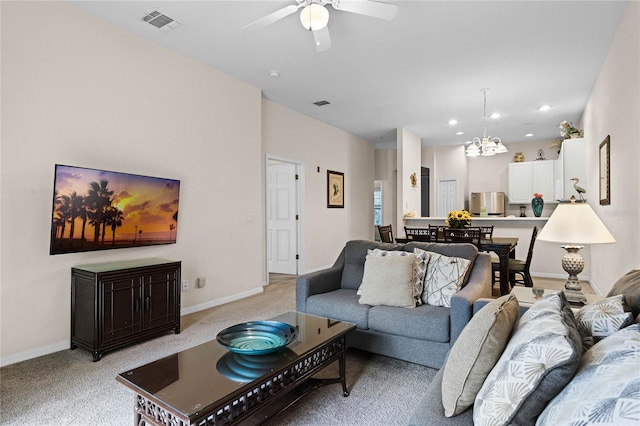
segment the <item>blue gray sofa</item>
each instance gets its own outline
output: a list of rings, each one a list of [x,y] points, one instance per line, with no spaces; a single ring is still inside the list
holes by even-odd
[[[296,309],[301,312],[354,323],[358,328],[347,335],[347,346],[435,368],[441,368],[448,351],[472,316],[474,301],[491,296],[491,257],[485,253],[479,253],[473,244],[450,244],[419,242],[411,242],[403,244],[355,240],[347,243],[331,268],[300,276],[296,283]],[[451,308],[423,304],[412,309],[398,307],[361,305],[356,292],[362,281],[366,256],[369,249],[414,251],[415,247],[453,257],[459,257],[471,260],[473,264],[465,286],[451,298]]]

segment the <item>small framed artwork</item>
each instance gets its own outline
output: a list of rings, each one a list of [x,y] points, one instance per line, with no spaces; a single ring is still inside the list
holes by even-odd
[[[610,137],[608,134],[599,147],[599,191],[600,205],[610,205]]]
[[[327,208],[344,208],[344,173],[337,172],[335,171],[327,170]]]

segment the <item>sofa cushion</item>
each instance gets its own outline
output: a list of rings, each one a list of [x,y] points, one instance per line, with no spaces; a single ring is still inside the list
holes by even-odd
[[[472,263],[470,260],[460,257],[450,257],[439,253],[429,252],[430,259],[427,268],[425,279],[424,289],[422,297],[423,303],[435,306],[451,307],[451,296],[461,289],[471,267]]]
[[[450,309],[446,308],[426,305],[422,305],[412,309],[402,309],[385,306],[374,306],[369,311],[368,325],[369,329],[384,333],[397,335],[411,338],[444,343],[450,341]]]
[[[359,304],[384,305],[397,307],[414,308],[416,304],[414,297],[414,266],[421,260],[414,254],[409,254],[405,256],[383,256],[367,255],[365,264],[362,284],[359,289],[360,295]]]
[[[623,276],[617,281],[609,292],[608,297],[620,294],[625,295],[625,303],[632,312],[634,317],[637,317],[640,313],[640,270],[636,269],[637,270],[632,270]]]
[[[582,337],[583,349],[585,351],[604,338],[613,334],[630,324],[634,321],[632,314],[624,311],[624,296],[620,294],[585,306],[578,311],[576,315],[576,319],[578,323],[578,329]]]
[[[476,398],[473,411],[474,421],[478,424],[532,424],[550,400],[554,398],[573,376],[578,366],[582,353],[581,339],[574,316],[563,292],[548,295],[529,308],[516,325],[512,336],[498,362],[489,374]]]
[[[473,316],[468,324],[463,330],[450,351],[444,368],[442,388],[442,398],[446,417],[456,416],[474,404],[475,399],[487,376],[502,354],[518,317],[519,307],[518,301],[514,295],[509,294],[491,302]]]
[[[369,249],[396,250],[401,250],[404,244],[382,243],[373,241],[361,240],[353,240],[347,242],[345,246],[345,254],[344,265],[340,287],[343,289],[350,289],[357,290],[361,284],[364,272],[365,259]]]
[[[597,343],[585,353],[575,376],[571,381],[547,406],[537,421],[541,425],[585,425],[589,424],[608,425],[640,425],[640,326],[635,324],[621,330]]]
[[[368,312],[371,307],[368,305],[360,305],[358,302],[359,297],[356,293],[356,290],[340,289],[337,290],[311,296],[307,300],[307,308],[306,313],[348,322],[355,324],[360,329],[368,329]]]
[[[414,263],[414,272],[413,276],[414,284],[414,291],[413,295],[415,300],[416,305],[422,304],[422,298],[421,300],[424,284],[424,280],[429,259],[429,255],[425,250],[416,249],[414,253],[417,256],[419,261]],[[411,253],[401,250],[397,250],[393,251],[377,249],[368,249],[368,255],[381,256],[409,256]],[[360,288],[357,293],[360,294]]]

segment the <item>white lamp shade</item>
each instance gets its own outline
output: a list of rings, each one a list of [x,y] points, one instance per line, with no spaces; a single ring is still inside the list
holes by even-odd
[[[593,244],[614,243],[615,239],[595,213],[588,203],[571,203],[569,204],[559,204],[537,237],[539,240],[559,243],[588,245]]]
[[[317,31],[323,29],[328,23],[329,17],[329,13],[327,9],[323,6],[315,3],[312,3],[303,9],[300,15],[300,19],[303,26],[308,30]]]

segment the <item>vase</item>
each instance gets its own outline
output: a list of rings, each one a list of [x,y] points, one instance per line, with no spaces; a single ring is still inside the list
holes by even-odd
[[[541,216],[544,205],[544,201],[542,198],[534,197],[531,203],[533,211],[535,217],[539,217]]]
[[[570,136],[571,140],[572,139],[580,138],[581,137],[579,133],[571,133]]]

